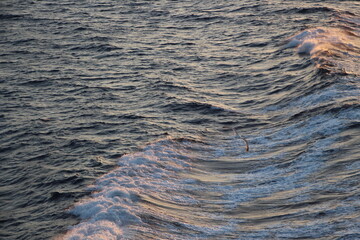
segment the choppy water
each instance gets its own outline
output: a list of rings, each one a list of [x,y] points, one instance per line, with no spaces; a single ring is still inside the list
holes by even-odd
[[[0,154],[1,160],[0,205],[0,239],[320,239],[360,239],[360,130],[360,69],[360,3],[356,1],[169,1],[165,0],[151,1],[69,1],[18,1],[2,0],[0,4]],[[247,152],[245,139],[250,146]]]

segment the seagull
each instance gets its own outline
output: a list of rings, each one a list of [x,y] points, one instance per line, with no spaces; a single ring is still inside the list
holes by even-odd
[[[235,129],[236,128],[232,128],[236,136],[244,141],[246,145],[246,152],[250,151],[249,150],[249,144],[247,140],[243,137],[241,137]]]

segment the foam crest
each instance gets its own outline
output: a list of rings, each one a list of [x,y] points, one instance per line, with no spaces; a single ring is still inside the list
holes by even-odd
[[[355,29],[321,27],[319,28],[308,29],[297,34],[289,39],[285,47],[288,48],[297,48],[297,52],[300,54],[310,55],[311,58],[315,63],[318,68],[331,72],[350,74],[360,75],[360,60],[360,38]]]
[[[173,190],[181,187],[174,175],[174,173],[189,167],[188,159],[176,151],[182,151],[176,148],[177,142],[170,140],[163,140],[146,147],[143,151],[123,156],[119,161],[119,168],[116,169],[98,179],[94,185],[89,188],[94,191],[90,198],[80,202],[70,211],[75,215],[79,216],[82,222],[75,226],[66,234],[61,238],[70,240],[83,239],[121,239],[125,238],[125,230],[127,225],[132,224],[134,225],[143,223],[141,217],[139,216],[142,212],[138,203],[146,195],[153,193],[160,196],[170,189]],[[171,200],[188,203],[192,199],[179,196],[175,198],[167,196]]]
[[[82,223],[77,226],[68,233],[64,238],[64,239],[75,240],[79,240],[86,239],[90,240],[103,239],[107,239],[112,240],[118,239],[118,236],[122,236],[123,234],[122,230],[119,227],[119,226],[114,223],[110,221],[96,221],[94,222]]]

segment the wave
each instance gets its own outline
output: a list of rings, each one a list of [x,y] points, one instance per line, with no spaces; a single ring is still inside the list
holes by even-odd
[[[360,24],[357,23],[356,19],[342,17],[344,21],[350,22],[357,27],[344,26],[334,27],[320,27],[307,29],[288,39],[286,46],[286,48],[297,48],[297,52],[302,55],[309,55],[316,65],[316,67],[326,72],[335,73],[360,75]]]
[[[241,133],[249,142],[251,151],[247,152],[243,141],[230,131],[218,132],[204,132],[201,141],[167,138],[150,144],[140,151],[122,156],[119,160],[117,168],[97,180],[88,190],[93,192],[89,198],[78,202],[70,212],[80,217],[81,222],[70,229],[61,239],[244,239],[299,238],[356,237],[357,221],[358,215],[354,214],[359,192],[355,183],[359,177],[358,172],[359,166],[354,154],[345,155],[358,144],[355,132],[358,127],[359,105],[356,99],[359,93],[358,85],[349,78],[343,77],[339,85],[332,85],[306,96],[296,99],[287,106],[289,119],[285,123],[269,125],[259,130],[255,127],[248,130],[242,128]],[[286,112],[286,106],[278,109],[266,110],[272,114],[277,111]]]
[[[186,180],[182,180],[175,174],[191,167],[190,161],[190,157],[185,154],[187,146],[195,141],[165,139],[152,144],[148,146],[141,152],[125,155],[119,159],[119,168],[101,177],[90,189],[94,192],[91,198],[80,202],[70,211],[74,214],[79,216],[86,221],[76,226],[62,238],[67,239],[117,239],[124,236],[124,226],[131,224],[140,224],[144,222],[140,208],[141,202],[146,202],[152,195],[160,197],[169,204],[181,206],[195,204],[191,198],[179,195],[167,195],[168,191],[178,192],[182,187],[181,182],[186,182]]]
[[[165,105],[164,108],[172,111],[185,112],[200,112],[203,114],[237,114],[239,115],[244,114],[239,111],[223,104],[219,103],[208,102],[204,102],[193,100],[175,98],[176,101],[173,101]]]
[[[121,50],[122,48],[115,46],[111,44],[103,43],[99,44],[89,44],[85,46],[77,46],[70,49],[72,51],[91,51],[104,52],[108,52],[112,51]]]

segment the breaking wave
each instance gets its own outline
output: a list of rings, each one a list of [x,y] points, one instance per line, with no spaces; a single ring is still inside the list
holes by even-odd
[[[297,34],[289,39],[286,47],[291,48],[296,47],[299,54],[311,55],[310,56],[313,60],[318,68],[330,72],[348,74],[360,75],[360,34],[359,29],[360,25],[356,20],[352,20],[353,27],[349,26],[345,27],[318,27],[305,30]]]

